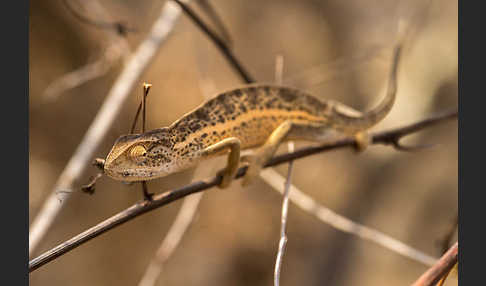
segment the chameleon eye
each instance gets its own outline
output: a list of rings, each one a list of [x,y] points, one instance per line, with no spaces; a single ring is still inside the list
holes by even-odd
[[[147,154],[146,148],[140,145],[139,145],[132,147],[129,153],[129,156],[133,158],[138,158]]]

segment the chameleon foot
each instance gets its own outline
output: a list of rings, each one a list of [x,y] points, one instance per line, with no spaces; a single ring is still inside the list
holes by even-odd
[[[263,165],[263,162],[261,162],[260,157],[255,155],[248,155],[242,157],[241,161],[245,163],[248,167],[247,171],[242,181],[242,186],[245,187],[251,184],[258,177]]]
[[[232,174],[225,169],[221,170],[217,173],[218,176],[222,176],[222,180],[218,187],[222,189],[229,187],[233,179],[233,174]]]
[[[363,152],[371,143],[371,139],[368,133],[366,132],[360,132],[355,135],[354,135],[356,142],[355,150],[358,152]]]

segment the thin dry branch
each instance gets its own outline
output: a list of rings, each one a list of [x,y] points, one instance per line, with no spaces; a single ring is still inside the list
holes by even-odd
[[[29,237],[29,255],[31,255],[40,241],[47,231],[59,212],[65,204],[67,200],[65,199],[60,202],[57,194],[60,191],[64,191],[72,189],[72,184],[83,172],[88,165],[100,143],[111,126],[120,110],[122,105],[128,97],[136,84],[140,76],[151,62],[162,43],[166,40],[170,33],[174,28],[181,11],[179,7],[169,0],[162,8],[160,15],[154,23],[149,33],[132,56],[113,85],[100,109],[76,150],[58,179],[52,192],[43,205],[37,216],[34,220],[30,228]]]
[[[119,59],[123,59],[125,62],[129,59],[130,51],[129,45],[120,31],[129,31],[120,22],[112,22],[110,16],[105,10],[99,2],[94,0],[81,2],[86,13],[90,15],[98,15],[103,18],[103,22],[90,20],[85,18],[76,11],[68,2],[70,0],[62,0],[68,10],[79,20],[90,24],[96,27],[103,28],[107,39],[103,53],[99,59],[71,72],[65,74],[52,82],[44,92],[45,100],[54,100],[63,93],[67,91],[106,74],[116,63]]]
[[[435,258],[424,253],[400,241],[377,230],[353,221],[336,213],[330,209],[320,204],[293,185],[290,185],[290,201],[305,211],[313,215],[321,221],[339,230],[356,236],[364,240],[370,241],[401,255],[428,266],[432,265],[436,262]],[[282,183],[285,179],[277,172],[271,168],[261,171],[260,177],[276,191],[283,193]]]
[[[168,191],[155,196],[151,202],[143,201],[136,204],[76,236],[33,259],[29,263],[29,273],[99,235],[140,215],[163,206],[188,195],[206,190],[219,184],[222,178],[218,176],[202,181],[195,182],[175,190]],[[381,132],[371,133],[372,144],[389,144],[398,140],[404,136],[421,130],[431,126],[457,117],[457,111],[452,111],[420,121],[410,125]],[[335,149],[346,147],[353,147],[356,143],[354,138],[344,138],[322,146],[305,148],[275,157],[268,162],[264,167],[269,167],[314,154]],[[246,172],[247,166],[238,169],[236,176],[237,179],[243,177]]]
[[[274,271],[274,286],[280,286],[280,277],[282,265],[288,239],[286,234],[287,228],[288,209],[289,201],[289,195],[291,187],[291,178],[293,167],[293,161],[289,161],[288,165],[287,176],[283,185],[283,197],[281,215],[281,224],[280,237],[276,259]],[[288,142],[288,152],[291,153],[294,151],[294,146],[293,142]],[[266,170],[273,170],[271,167]]]
[[[281,214],[281,224],[280,237],[276,259],[274,271],[274,286],[280,286],[280,277],[282,265],[288,239],[286,234],[287,228],[288,209],[289,199],[289,195],[291,184],[291,179],[293,167],[293,161],[289,161],[288,166],[287,176],[283,185],[284,188],[283,193],[282,207]],[[277,84],[282,84],[283,76],[284,59],[282,55],[277,55],[275,63],[275,80]],[[288,152],[290,153],[294,152],[295,146],[292,140],[288,144]],[[266,170],[274,170],[270,168]],[[260,178],[262,175],[260,172]]]
[[[162,270],[165,263],[172,254],[179,244],[183,236],[193,220],[195,214],[198,207],[199,203],[202,198],[203,193],[198,193],[185,198],[179,211],[174,221],[161,244],[154,257],[150,262],[138,285],[141,286],[151,286],[155,284]]]
[[[180,0],[172,0],[175,2],[181,7],[186,15],[204,32],[223,54],[225,57],[236,71],[243,79],[247,83],[251,83],[256,81],[254,79],[243,66],[238,59],[233,53],[229,47],[223,39],[222,39],[203,22],[191,8]]]
[[[440,259],[414,282],[411,286],[433,286],[437,284],[441,278],[445,276],[454,266],[458,261],[458,243],[456,242]]]
[[[199,0],[195,2],[195,3],[199,5],[204,12],[211,20],[219,31],[219,35],[220,34],[222,39],[227,46],[231,46],[232,44],[232,39],[228,30],[224,24],[221,18],[214,7],[211,4],[208,0]]]

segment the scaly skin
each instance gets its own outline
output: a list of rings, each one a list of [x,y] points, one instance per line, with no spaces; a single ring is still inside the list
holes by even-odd
[[[222,187],[228,187],[238,167],[240,149],[258,148],[255,155],[242,159],[250,164],[244,183],[249,183],[266,161],[271,158],[281,142],[288,140],[326,141],[337,136],[347,136],[352,135],[359,139],[358,149],[364,149],[367,145],[366,130],[380,121],[387,115],[394,103],[396,90],[396,76],[400,50],[399,46],[395,51],[386,97],[374,109],[363,114],[349,107],[334,101],[322,101],[298,89],[280,86],[260,84],[247,86],[222,93],[188,113],[168,127],[157,129],[141,134],[126,135],[119,138],[115,143],[105,161],[104,168],[105,173],[115,179],[125,181],[145,181],[165,176],[189,168],[210,157],[220,155],[230,151],[227,168],[223,175]]]

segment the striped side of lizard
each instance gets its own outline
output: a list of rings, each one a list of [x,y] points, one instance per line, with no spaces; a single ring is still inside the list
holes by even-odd
[[[394,50],[392,65],[385,97],[379,104],[368,112],[362,113],[336,101],[322,101],[298,89],[280,86],[262,84],[250,85],[222,93],[191,111],[169,126],[143,133],[126,135],[119,138],[115,143],[103,164],[104,172],[114,179],[125,181],[145,181],[165,176],[191,167],[208,158],[228,153],[228,163],[223,173],[222,188],[227,187],[231,182],[240,164],[240,149],[256,148],[255,153],[241,159],[248,164],[248,170],[243,182],[245,186],[256,176],[261,168],[273,155],[281,142],[288,140],[301,140],[321,142],[341,136],[356,136],[359,142],[358,149],[363,150],[367,145],[369,140],[366,131],[385,117],[393,106],[397,87],[396,79],[401,47],[397,46]]]

